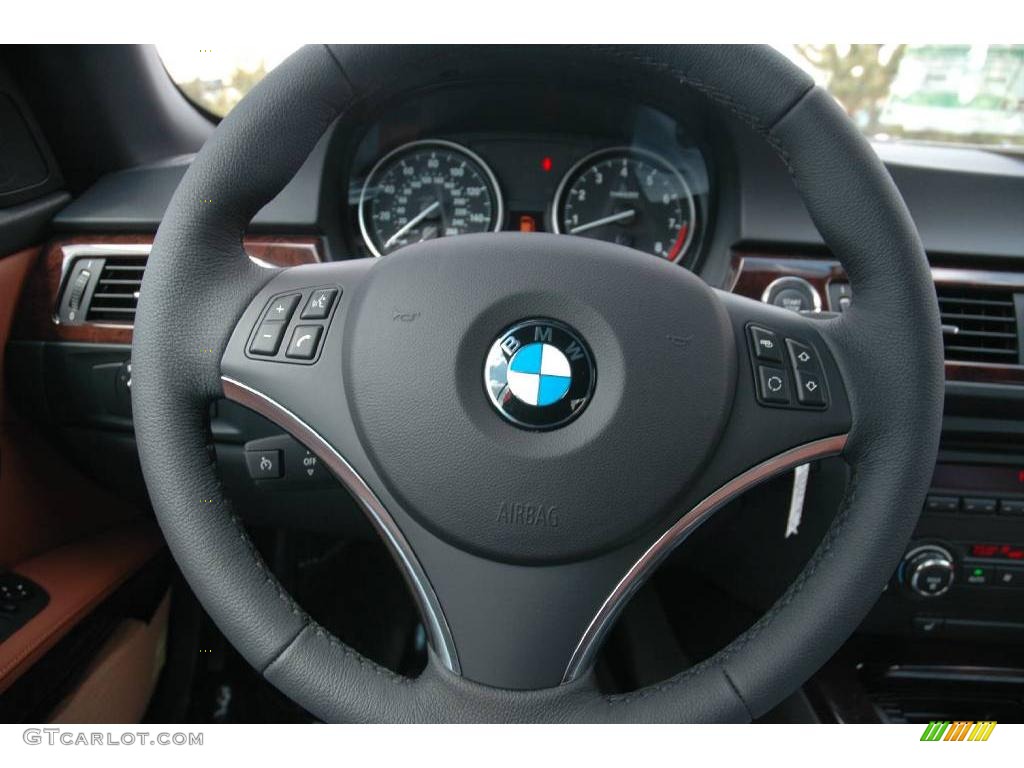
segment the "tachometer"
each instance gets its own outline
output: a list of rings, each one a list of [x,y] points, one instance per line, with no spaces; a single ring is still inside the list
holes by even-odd
[[[439,237],[499,230],[502,224],[503,202],[495,176],[479,156],[461,145],[441,140],[425,140],[406,144],[389,153],[376,164],[366,179],[359,201],[359,224],[365,243],[374,255],[381,256],[409,244]]]
[[[552,221],[555,232],[605,240],[634,248],[676,262],[683,258],[693,240],[697,223],[694,197],[682,175],[668,161],[647,150],[624,147],[603,149],[583,158],[567,172],[556,191],[552,209]]]

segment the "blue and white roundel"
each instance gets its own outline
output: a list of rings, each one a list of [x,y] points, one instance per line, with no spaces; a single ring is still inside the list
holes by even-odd
[[[526,404],[541,407],[552,405],[562,399],[568,391],[572,380],[570,363],[565,354],[557,348],[549,344],[537,342],[524,345],[514,354],[509,362],[507,377],[508,387],[515,397]]]
[[[494,340],[484,361],[483,372],[484,389],[493,407],[506,420],[518,427],[529,430],[548,430],[563,426],[580,416],[590,400],[594,390],[597,373],[590,350],[581,336],[569,326],[552,318],[525,319],[508,328]]]

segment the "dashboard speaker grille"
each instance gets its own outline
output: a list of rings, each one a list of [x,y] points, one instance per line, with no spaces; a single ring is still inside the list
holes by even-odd
[[[1014,296],[1011,292],[957,285],[937,285],[937,292],[944,332],[945,358],[952,361],[1016,364],[1020,361],[1018,329]]]
[[[103,322],[129,325],[133,324],[146,262],[146,256],[130,256],[106,259],[90,301],[86,318],[90,322]]]

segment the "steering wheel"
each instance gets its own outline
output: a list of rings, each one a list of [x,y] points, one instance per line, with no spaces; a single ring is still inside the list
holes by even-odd
[[[809,678],[850,635],[881,593],[913,530],[937,453],[944,385],[939,315],[928,263],[904,203],[882,164],[837,104],[784,57],[760,47],[313,47],[302,49],[267,76],[222,123],[191,164],[159,228],[143,281],[134,334],[132,394],[139,451],[151,500],[173,556],[211,618],[255,670],[316,717],[336,721],[744,721],[760,716]],[[841,315],[800,315],[713,289],[685,269],[617,245],[568,236],[517,233],[458,236],[407,246],[391,256],[276,269],[253,263],[242,249],[242,236],[255,213],[284,187],[328,127],[411,90],[446,84],[550,78],[554,72],[647,92],[697,91],[760,133],[786,165],[819,231],[848,274],[857,300]],[[288,595],[255,550],[224,494],[209,449],[209,404],[222,396],[251,407],[300,440],[352,492],[396,559],[418,605],[430,642],[428,666],[415,680],[396,675],[356,653],[315,622]],[[851,477],[840,513],[794,584],[749,630],[711,658],[660,684],[620,696],[600,692],[592,670],[596,652],[622,607],[664,557],[723,504],[762,480],[812,460],[839,454],[849,463]]]

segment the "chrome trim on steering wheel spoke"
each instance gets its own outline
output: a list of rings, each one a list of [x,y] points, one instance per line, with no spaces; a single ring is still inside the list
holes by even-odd
[[[360,504],[394,558],[411,589],[432,646],[438,658],[445,667],[456,674],[462,674],[453,639],[437,597],[422,567],[401,530],[375,493],[353,467],[318,433],[287,408],[261,392],[229,377],[221,376],[224,397],[247,407],[265,417],[283,429],[317,456]]]
[[[733,479],[711,494],[683,516],[654,542],[630,568],[605,600],[589,624],[572,655],[563,677],[563,684],[577,679],[591,668],[606,635],[629,600],[671,552],[716,511],[748,489],[768,479],[807,462],[841,454],[845,447],[849,435],[844,434],[825,438],[793,448],[755,466]]]

